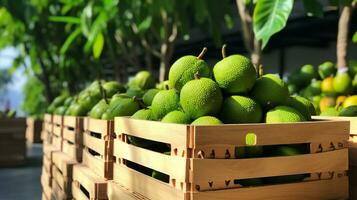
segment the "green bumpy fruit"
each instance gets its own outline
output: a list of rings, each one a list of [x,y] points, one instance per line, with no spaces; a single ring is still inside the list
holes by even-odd
[[[140,109],[139,103],[135,100],[132,98],[124,98],[120,99],[117,99],[119,100],[110,103],[108,108],[106,112],[104,114],[103,112],[102,120],[104,115],[104,119],[108,120],[112,120],[115,118],[113,117],[122,116],[130,116]]]
[[[282,79],[281,80],[278,76],[271,74],[267,74],[257,79],[257,80],[252,90],[252,95],[253,99],[257,100],[262,107],[263,105],[263,108],[269,108],[284,104],[284,103],[289,96],[289,92],[287,86]]]
[[[152,120],[152,110],[150,109],[142,109],[140,110],[139,110],[132,115],[131,118],[133,119],[148,120]]]
[[[354,77],[353,82],[352,80],[352,85],[353,87],[354,93],[357,93],[357,73]]]
[[[298,87],[296,85],[292,84],[288,84],[288,89],[290,94],[293,95],[291,94],[296,94],[298,91]]]
[[[305,118],[305,119],[309,120],[311,119],[311,115],[315,115],[316,113],[314,105],[307,99],[303,97],[299,96],[292,96],[287,99],[286,105],[295,109],[299,111]]]
[[[172,111],[163,117],[161,121],[166,123],[170,123],[185,124],[190,124],[191,120],[189,116],[185,113],[181,111]]]
[[[83,116],[87,115],[88,110],[81,104],[77,103],[72,103],[68,108],[65,114],[67,115],[74,116]]]
[[[319,64],[318,70],[319,76],[320,74],[321,79],[324,79],[328,77],[333,76],[336,74],[337,70],[337,69],[333,63],[329,61],[325,62],[320,65]]]
[[[214,66],[213,71],[214,78],[218,84],[220,88],[221,88],[226,92],[230,94],[238,94],[245,93],[249,92],[252,88],[257,78],[255,69],[253,65],[249,59],[243,56],[239,55],[232,55],[227,57],[220,61]]]
[[[109,98],[113,96],[115,94],[119,92],[125,92],[125,88],[120,84],[116,81],[109,81],[111,82],[107,82],[102,85],[102,86],[106,93],[106,97]]]
[[[69,107],[74,100],[74,98],[72,97],[67,97],[63,104],[64,106]]]
[[[156,85],[156,89],[163,90],[165,90],[167,88],[171,89],[173,88],[169,88],[169,81],[167,80],[162,82],[161,82],[157,84]]]
[[[309,64],[302,66],[300,70],[300,74],[301,78],[300,81],[302,81],[304,85],[306,85],[310,84],[311,80],[317,77],[317,72],[314,67],[313,65]]]
[[[68,107],[64,106],[59,106],[59,108],[58,106],[54,112],[54,114],[59,115],[65,115],[66,111],[67,111]]]
[[[163,90],[157,93],[154,98],[152,102],[151,108],[152,110],[153,116],[155,120],[159,120],[160,119],[170,112],[178,109],[179,107],[179,95],[174,88],[169,90]]]
[[[267,112],[265,121],[269,124],[272,123],[280,123],[297,122],[306,121],[305,117],[298,111],[296,109],[286,106],[278,106],[273,109]]]
[[[227,98],[223,101],[220,117],[224,123],[228,123],[232,124],[239,123],[257,123],[261,122],[262,116],[262,109],[260,105],[254,100],[248,97],[240,96],[231,96]]]
[[[190,124],[195,125],[219,125],[223,124],[222,121],[221,122],[218,118],[211,116],[203,116],[201,117],[200,117],[195,120]]]
[[[125,93],[118,93],[114,95],[113,95],[110,101],[110,103],[111,103],[118,100],[118,99],[127,98],[132,98]]]
[[[149,89],[143,96],[143,101],[146,106],[151,106],[153,99],[155,96],[160,90],[158,89]]]
[[[217,83],[212,80],[208,78],[199,78],[201,79],[192,80],[185,84],[181,91],[180,96],[180,103],[185,113],[187,113],[192,119],[196,119],[202,116],[209,115],[216,115],[220,111],[223,99],[221,91]]]
[[[143,97],[143,96],[145,92],[146,91],[144,91],[138,87],[137,87],[131,86],[133,87],[129,87],[126,93],[127,96],[132,97]]]
[[[200,59],[196,56],[188,55],[189,56],[184,56],[178,59],[171,67],[169,73],[169,84],[170,88],[174,88],[178,91],[180,91],[185,84],[190,81],[194,79],[195,79],[195,75],[196,73],[200,74],[201,77],[207,77],[207,78],[211,77],[211,71],[209,67],[204,60]]]
[[[84,109],[85,109],[87,113],[88,112],[92,109],[92,107],[100,101],[101,97],[102,96],[99,96],[90,92],[88,92],[87,95],[83,95],[81,99],[79,101],[78,99],[78,104],[82,105]]]
[[[89,117],[96,119],[101,119],[101,118],[103,114],[107,110],[109,106],[107,102],[109,102],[109,99],[105,100],[106,99],[103,99],[101,100],[92,108],[88,114]]]
[[[351,106],[344,108],[340,111],[339,116],[341,116],[352,117],[357,116],[357,106]]]
[[[67,94],[63,94],[65,95],[61,95],[55,98],[50,105],[47,110],[47,112],[53,114],[57,107],[61,106],[63,103],[64,105],[64,103],[68,96]]]
[[[343,72],[345,73],[339,73],[334,77],[333,81],[333,85],[334,91],[340,94],[347,94],[351,92],[352,90],[352,80],[350,76],[347,72]]]
[[[140,71],[135,75],[134,79],[131,80],[129,84],[129,87],[133,87],[131,86],[137,87],[143,90],[148,90],[146,89],[154,88],[155,86],[155,80],[151,73],[148,71]]]

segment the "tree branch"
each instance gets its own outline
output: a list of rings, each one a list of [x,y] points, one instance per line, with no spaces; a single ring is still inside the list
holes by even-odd
[[[143,47],[150,52],[155,56],[159,58],[161,57],[161,56],[160,52],[156,50],[157,49],[151,47],[148,42],[144,36],[141,36],[140,39],[140,41]],[[131,27],[133,31],[135,34],[139,34],[138,28],[137,27],[135,23],[131,23]]]
[[[338,27],[337,44],[336,50],[338,51],[336,52],[337,58],[337,66],[338,68],[342,68],[347,67],[347,54],[348,42],[349,26],[350,20],[352,13],[352,6],[343,6],[341,10]]]

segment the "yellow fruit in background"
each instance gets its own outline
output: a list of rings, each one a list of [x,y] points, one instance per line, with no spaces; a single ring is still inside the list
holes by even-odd
[[[328,108],[335,106],[335,99],[332,97],[323,97],[320,101],[319,105],[320,107],[320,111],[322,112],[326,110]]]
[[[336,105],[340,106],[343,105],[344,101],[346,100],[347,96],[338,96],[336,100]]]
[[[328,77],[324,79],[321,84],[321,89],[322,93],[326,94],[327,95],[334,95],[335,93],[333,85],[334,79],[333,77]]]
[[[347,97],[343,104],[343,108],[345,108],[351,106],[357,106],[357,95],[354,95]]]

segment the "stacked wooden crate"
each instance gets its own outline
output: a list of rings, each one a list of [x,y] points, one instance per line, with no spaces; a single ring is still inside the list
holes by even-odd
[[[140,199],[165,200],[201,200],[234,199],[238,198],[247,200],[252,199],[348,199],[348,177],[346,176],[348,168],[348,153],[347,142],[349,135],[349,123],[344,121],[337,122],[327,121],[318,121],[298,123],[276,124],[245,124],[235,125],[201,126],[182,125],[130,119],[121,117],[115,119],[115,128],[114,153],[115,161],[113,169],[113,182],[122,187],[126,188],[128,192]],[[235,157],[236,146],[292,145],[290,144],[305,144],[309,149],[309,153],[291,156],[248,158],[243,159]],[[302,174],[307,177],[302,180],[294,182],[246,187],[240,184],[242,180],[269,177],[274,177]],[[128,140],[128,136],[164,143],[170,146],[171,151],[167,154],[132,145]],[[167,175],[168,183],[152,178],[149,173],[144,174],[142,169],[154,170]],[[134,162],[137,166],[133,167]]]
[[[26,118],[5,118],[0,120],[0,167],[9,167],[14,166],[21,165],[25,163],[26,155],[26,141],[25,137],[26,127]]]
[[[83,117],[63,116],[61,126],[57,131],[60,135],[61,141],[61,151],[55,152],[53,154],[53,162],[52,171],[53,175],[52,186],[52,199],[59,200],[72,199],[72,193],[71,189],[73,173],[73,166],[78,163],[82,160],[83,126]]]
[[[107,199],[107,180],[112,179],[113,168],[113,126],[114,128],[113,121],[84,118],[83,148],[82,163],[73,166],[73,176],[72,191],[73,199],[79,200],[86,199]]]
[[[41,137],[42,127],[43,123],[42,120],[40,120],[30,117],[29,116],[26,120],[27,125],[26,132],[26,141],[31,144],[36,143],[41,143]]]
[[[42,124],[41,139],[43,142],[44,143],[50,143],[52,142],[53,124],[53,116],[50,114],[44,114],[43,122]]]

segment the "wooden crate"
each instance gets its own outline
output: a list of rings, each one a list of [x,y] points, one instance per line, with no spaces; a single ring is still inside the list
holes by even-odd
[[[73,169],[73,173],[72,192],[73,199],[78,200],[83,200],[87,199],[94,200],[103,200],[108,199],[107,196],[107,182],[106,180],[95,173],[89,168],[84,165],[80,164],[78,165],[74,165]]]
[[[140,194],[133,192],[129,190],[120,184],[112,180],[110,181],[108,181],[108,199],[111,200],[116,200],[120,199],[127,200],[150,200]]]
[[[26,155],[26,140],[25,136],[26,130],[26,118],[16,118],[12,119],[0,119],[0,167],[8,167],[17,165],[21,165],[25,163]]]
[[[246,200],[251,199],[344,199],[348,198],[348,178],[346,174],[348,167],[348,153],[347,144],[349,129],[349,122],[316,121],[299,123],[271,124],[245,124],[235,125],[201,126],[182,125],[131,119],[119,116],[115,121],[115,132],[118,138],[114,140],[114,155],[116,159],[114,166],[113,179],[133,191],[139,193],[152,200],[169,199],[196,200],[232,199],[239,197]],[[254,145],[310,144],[310,154],[291,156],[269,157],[242,159],[235,159],[234,155],[236,146],[247,146],[247,137],[251,140],[255,137]],[[268,185],[256,187],[243,187],[238,184],[234,184],[234,180],[288,175],[307,174],[311,176],[300,182],[286,184]],[[127,135],[134,136],[150,140],[166,143],[171,146],[171,155],[159,153],[132,145],[127,143]],[[125,165],[128,160],[171,176],[169,184],[154,179],[130,168]]]
[[[42,200],[50,200],[52,199],[48,198],[44,192],[42,192],[41,199]]]
[[[44,121],[43,122],[41,134],[41,140],[45,142],[51,143],[52,142],[53,126],[52,122]]]
[[[63,121],[64,117],[59,115],[53,115],[53,134],[57,136],[62,138],[63,136]]]
[[[53,178],[52,174],[43,167],[42,166],[41,179],[41,184],[44,189],[47,189],[43,187],[47,187],[51,188],[52,184],[52,178]],[[51,190],[49,190],[45,191],[44,191],[47,197],[50,197],[51,196],[50,192],[47,192]]]
[[[82,160],[83,147],[82,145],[74,144],[66,140],[62,140],[62,152],[66,154],[72,159],[78,162],[81,162]]]
[[[27,125],[26,132],[26,139],[28,143],[41,143],[41,138],[42,126],[43,122],[41,120],[37,120],[33,118],[29,117],[26,120]]]
[[[113,148],[114,126],[113,121],[107,120],[102,120],[86,118],[84,120],[84,125],[83,144],[84,146],[82,158],[82,163],[87,166],[101,177],[111,179],[113,171]]]
[[[53,164],[53,153],[56,152],[60,152],[60,149],[56,146],[55,145],[44,142],[43,145],[43,156],[46,157],[51,164]]]
[[[79,163],[68,156],[68,155],[62,152],[54,152],[53,155],[53,161],[54,165],[52,166],[53,176],[54,179],[57,183],[61,189],[63,191],[67,193],[67,194],[71,194],[71,186],[73,174],[73,166]]]
[[[52,179],[52,186],[51,190],[52,188],[51,195],[51,200],[68,200],[72,199],[71,194],[68,193],[63,190],[55,180],[56,179]]]
[[[63,121],[63,138],[68,141],[74,144],[82,145],[83,143],[83,117],[68,116],[64,116]]]
[[[43,121],[51,124],[53,121],[53,115],[48,113],[45,113],[43,119]]]

